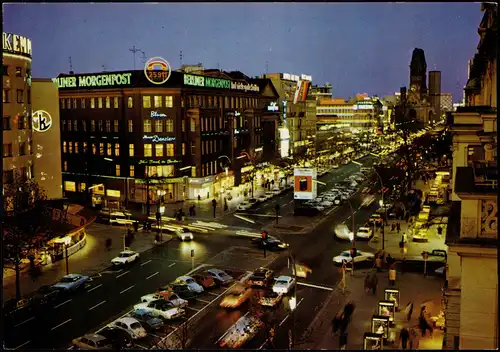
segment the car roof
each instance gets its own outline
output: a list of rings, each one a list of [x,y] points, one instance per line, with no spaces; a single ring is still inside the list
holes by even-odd
[[[77,274],[69,274],[62,277],[65,278],[73,278],[80,277],[83,275]]]
[[[134,254],[137,252],[130,250],[126,250],[119,253],[122,254],[126,254],[124,253],[129,254]]]
[[[99,341],[106,340],[107,338],[101,335],[97,334],[89,334],[87,335],[81,336],[87,338],[89,340],[95,341]]]
[[[254,271],[254,275],[256,273],[265,273],[269,271],[269,269],[261,267],[259,268],[258,268]]]
[[[213,269],[208,269],[207,272],[215,274],[226,274],[225,272],[219,269],[211,268]]]
[[[367,227],[361,227],[357,230],[362,231],[362,230],[365,231],[370,231],[371,229]]]
[[[194,279],[190,276],[188,276],[184,275],[179,277],[178,276],[177,280],[183,280]]]
[[[292,278],[290,276],[282,275],[278,277],[277,280],[278,281],[282,280],[287,281],[291,280]]]
[[[118,322],[119,321],[124,323],[128,325],[138,322],[137,321],[135,318],[129,317],[123,317],[118,319],[114,322]]]

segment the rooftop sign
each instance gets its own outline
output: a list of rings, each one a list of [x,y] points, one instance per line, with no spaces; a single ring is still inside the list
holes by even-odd
[[[170,64],[166,60],[161,57],[154,57],[150,59],[145,63],[144,71],[145,75],[149,82],[154,84],[159,85],[163,84],[167,82],[171,75],[171,68]]]
[[[194,86],[201,87],[209,88],[226,89],[241,90],[248,91],[259,91],[259,87],[254,84],[249,84],[238,82],[233,82],[229,80],[220,78],[209,77],[193,75],[188,74],[184,74],[184,85]]]
[[[2,47],[4,52],[21,55],[31,57],[32,55],[32,49],[31,40],[25,37],[10,33],[5,33],[4,31],[3,36],[3,43]]]
[[[95,87],[118,86],[127,86],[131,85],[131,77],[132,73],[115,73],[113,74],[99,74],[95,75],[71,76],[55,78],[52,80],[57,84],[58,88],[80,88]]]

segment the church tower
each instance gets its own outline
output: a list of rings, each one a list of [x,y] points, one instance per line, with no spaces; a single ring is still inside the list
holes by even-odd
[[[425,57],[424,50],[416,47],[413,51],[412,57],[410,65],[410,86],[409,88],[410,92],[418,93],[421,95],[427,94],[426,76],[427,68]]]

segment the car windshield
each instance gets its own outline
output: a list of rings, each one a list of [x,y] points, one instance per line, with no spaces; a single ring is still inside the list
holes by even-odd
[[[360,229],[359,232],[363,233],[367,233],[370,231],[367,229]]]
[[[350,256],[350,252],[349,251],[345,251],[341,253],[341,256],[344,256],[349,257]]]
[[[119,257],[123,258],[128,257],[132,254],[128,253],[121,253]]]
[[[130,328],[136,330],[134,329],[138,329],[142,327],[140,323],[139,322],[135,322],[131,324],[130,327]]]
[[[190,284],[196,282],[192,279],[188,279],[184,281],[188,284]]]
[[[183,227],[182,232],[187,233],[189,232],[189,230],[185,228],[184,229]]]
[[[288,283],[288,281],[282,280],[278,280],[277,283],[279,285],[287,285]]]
[[[265,277],[265,273],[256,273],[251,277],[254,279],[261,279]]]
[[[60,280],[61,283],[68,283],[75,282],[80,277],[65,277]]]

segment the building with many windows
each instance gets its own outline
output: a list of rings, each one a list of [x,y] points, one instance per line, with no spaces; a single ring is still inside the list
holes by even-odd
[[[453,98],[451,93],[441,93],[440,96],[440,108],[442,112],[447,113],[445,112],[450,112],[454,110],[453,103]]]
[[[448,246],[447,285],[444,295],[445,305],[446,331],[445,348],[454,350],[463,349],[468,350],[499,349],[498,323],[498,215],[497,114],[497,76],[498,24],[496,4],[482,4],[484,15],[478,30],[480,38],[477,52],[474,57],[465,91],[465,105],[452,114],[449,122],[453,135],[453,143],[452,204],[448,222],[454,225],[447,228],[446,242]]]
[[[3,142],[2,158],[3,166],[3,179],[4,185],[13,182],[15,178],[26,179],[32,178],[34,174],[33,139],[31,112],[31,74],[32,52],[30,39],[12,33],[3,33],[3,84],[2,88],[3,108],[2,124]]]
[[[64,190],[66,197],[91,198],[93,203],[111,202],[146,204],[148,212],[151,204],[180,201],[190,199],[215,197],[233,187],[233,192],[239,192],[246,178],[245,171],[257,167],[265,154],[273,158],[275,144],[264,144],[264,125],[271,140],[275,140],[279,113],[265,109],[270,103],[277,100],[277,95],[270,81],[249,78],[238,72],[223,72],[219,70],[204,70],[202,75],[172,71],[167,80],[159,85],[150,82],[143,71],[107,72],[93,74],[61,75],[56,79],[59,87],[61,119],[61,144],[63,167]],[[244,152],[251,156],[247,158],[240,158]]]

